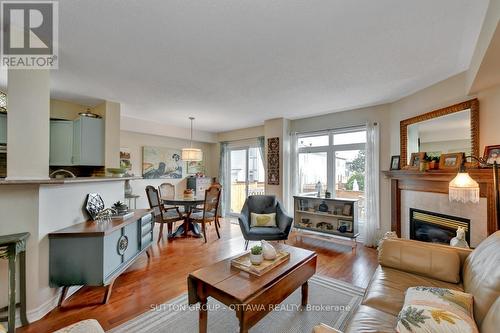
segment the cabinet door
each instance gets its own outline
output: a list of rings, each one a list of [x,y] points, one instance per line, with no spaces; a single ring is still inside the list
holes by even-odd
[[[2,113],[1,115],[0,113],[0,144],[6,144],[7,142],[7,115]]]
[[[68,166],[72,165],[73,147],[73,121],[50,121],[50,153],[49,164],[52,166]]]
[[[85,117],[82,117],[74,121],[74,142],[73,146],[74,164],[79,165],[100,166],[104,165],[104,122],[102,119],[98,119]]]

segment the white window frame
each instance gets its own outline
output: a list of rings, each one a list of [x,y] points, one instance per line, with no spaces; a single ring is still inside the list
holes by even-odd
[[[358,126],[346,128],[334,129],[321,131],[298,133],[297,136],[297,157],[297,163],[299,163],[298,155],[301,153],[312,153],[327,152],[327,190],[335,197],[336,193],[335,189],[336,173],[336,166],[335,159],[336,153],[340,151],[359,150],[366,150],[366,143],[361,143],[337,145],[333,144],[334,135],[338,134],[363,131],[367,130],[366,126]],[[328,134],[329,140],[328,146],[306,147],[299,147],[298,143],[301,138],[306,137],[323,136]],[[297,193],[301,195],[305,193]],[[297,168],[297,174],[299,168]]]

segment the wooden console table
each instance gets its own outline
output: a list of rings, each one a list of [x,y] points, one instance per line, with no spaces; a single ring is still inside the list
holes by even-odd
[[[69,287],[82,285],[93,286],[107,286],[103,300],[103,304],[107,303],[110,297],[114,281],[124,271],[145,251],[149,258],[148,251],[152,244],[154,220],[152,216],[152,210],[146,209],[134,210],[134,215],[124,220],[113,220],[109,222],[98,223],[94,221],[87,221],[49,234],[50,247],[49,252],[49,282],[51,287],[63,287],[59,305],[64,301]]]

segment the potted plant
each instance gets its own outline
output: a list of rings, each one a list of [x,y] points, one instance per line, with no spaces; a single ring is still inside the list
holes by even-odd
[[[263,261],[262,246],[255,246],[251,248],[250,255],[250,262],[254,265],[260,265]]]

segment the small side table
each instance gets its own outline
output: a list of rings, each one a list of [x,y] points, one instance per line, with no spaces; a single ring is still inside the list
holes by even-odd
[[[139,196],[141,195],[131,194],[125,194],[125,198],[127,201],[128,207],[131,209],[137,209],[136,204],[137,198],[141,197]],[[134,206],[132,208],[131,206],[132,198],[134,202]]]
[[[20,280],[20,308],[21,322],[23,326],[29,324],[26,314],[26,242],[30,235],[28,232],[23,233],[0,236],[0,259],[8,259],[9,263],[9,281],[8,285],[9,305],[3,309],[8,311],[8,316],[0,318],[1,323],[2,322],[8,321],[8,333],[15,333],[16,294],[16,262],[17,256],[19,256],[20,272],[19,276]]]

